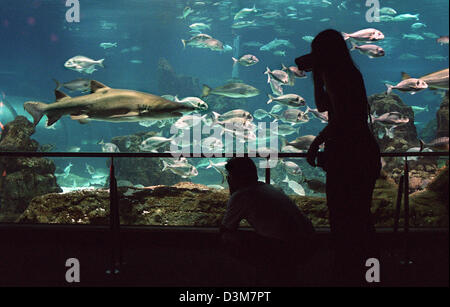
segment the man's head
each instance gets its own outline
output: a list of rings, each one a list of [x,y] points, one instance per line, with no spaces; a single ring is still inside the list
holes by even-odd
[[[228,173],[227,180],[230,188],[230,192],[235,191],[240,188],[256,183],[258,179],[257,169],[255,164],[250,158],[240,157],[235,157],[230,159],[229,159],[225,167]]]

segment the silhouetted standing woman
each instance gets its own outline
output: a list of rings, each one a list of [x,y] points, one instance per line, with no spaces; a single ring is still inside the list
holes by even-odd
[[[316,166],[316,158],[320,144],[325,143],[323,168],[326,172],[326,191],[327,205],[329,209],[330,225],[334,243],[335,257],[335,275],[343,281],[363,281],[365,274],[365,262],[368,257],[374,257],[368,251],[374,231],[370,209],[373,190],[381,169],[380,154],[379,147],[368,125],[369,110],[365,87],[362,75],[353,62],[345,41],[340,33],[334,30],[325,30],[317,35],[312,43],[312,68],[314,81],[315,101],[319,112],[328,111],[329,120],[328,124],[319,134],[309,148],[307,160],[310,165]]]

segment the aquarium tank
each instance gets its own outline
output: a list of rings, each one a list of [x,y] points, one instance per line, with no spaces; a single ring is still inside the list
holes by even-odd
[[[297,69],[295,58],[310,52],[312,39],[320,32],[331,28],[342,32],[354,61],[363,75],[371,111],[372,129],[383,153],[422,152],[447,152],[441,156],[408,158],[410,224],[414,227],[448,227],[448,80],[449,4],[448,0],[428,0],[417,2],[402,0],[202,0],[34,0],[24,1],[2,0],[0,19],[1,46],[0,51],[0,152],[65,153],[69,156],[0,156],[0,223],[86,224],[107,225],[109,221],[109,182],[111,158],[74,156],[78,153],[150,153],[154,156],[115,157],[113,161],[118,188],[120,221],[124,225],[177,226],[219,226],[229,195],[224,167],[227,159],[222,154],[243,153],[254,154],[261,181],[266,180],[291,196],[316,227],[328,227],[325,193],[325,174],[321,168],[308,166],[304,157],[291,157],[287,154],[305,153],[312,140],[327,124],[327,114],[316,111],[311,73]],[[405,157],[382,158],[383,171],[374,192],[372,209],[377,227],[392,227],[399,183],[403,173]]]

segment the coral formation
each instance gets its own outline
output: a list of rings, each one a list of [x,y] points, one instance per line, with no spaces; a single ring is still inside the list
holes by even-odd
[[[436,114],[437,124],[436,138],[443,137],[448,137],[449,135],[449,94],[447,90],[439,109]]]
[[[0,157],[0,192],[0,221],[6,222],[14,220],[18,216],[27,208],[29,202],[33,197],[50,193],[62,191],[56,182],[56,179],[54,175],[55,167],[54,163],[50,160],[44,158],[28,157],[10,158],[12,157]],[[22,116],[18,116],[16,119],[6,124],[0,139],[0,151],[17,151],[22,152],[29,151],[36,152],[40,144],[30,138],[35,131],[33,124]]]

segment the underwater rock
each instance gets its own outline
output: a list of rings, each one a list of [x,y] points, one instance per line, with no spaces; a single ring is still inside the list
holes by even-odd
[[[160,58],[158,64],[157,73],[156,71],[157,79],[157,84],[159,92],[162,95],[170,94],[171,95],[177,95],[180,99],[185,97],[192,96],[198,96],[200,92],[200,87],[198,79],[188,76],[178,75],[170,64],[166,58]]]
[[[423,140],[425,142],[430,142],[436,139],[437,131],[437,120],[435,119],[431,119],[426,125],[419,133],[419,138]]]
[[[225,190],[216,190],[203,185],[186,182],[182,182],[172,186],[154,186],[142,188],[130,187],[118,187],[120,218],[121,224],[128,225],[177,226],[219,227],[226,209],[226,204],[229,198],[229,192]],[[17,221],[23,223],[37,223],[100,224],[107,225],[109,221],[109,190],[88,190],[71,192],[63,194],[49,194],[36,197],[31,201],[30,205]],[[445,197],[448,203],[448,167],[445,173],[441,174],[431,183],[426,191],[413,194],[410,199],[411,226],[443,227],[448,224],[448,204],[444,205]],[[377,227],[392,227],[394,222],[395,202],[398,188],[392,179],[385,178],[377,181],[373,196],[372,209]],[[328,227],[328,211],[325,198],[321,197],[299,196],[291,196],[299,208],[312,222],[315,227]],[[445,184],[447,185],[446,196],[440,191]],[[248,226],[247,222],[243,221],[240,226]]]
[[[163,168],[162,160],[159,158],[122,158],[114,160],[117,180],[128,181],[134,185],[139,184],[146,186],[163,185],[171,185],[179,182],[183,179],[181,177],[169,171],[161,172]],[[119,147],[120,152],[141,152],[139,146],[143,140],[152,136],[156,135],[156,132],[141,132],[131,135],[114,137],[111,142]]]
[[[31,157],[10,158],[12,157],[0,157],[0,221],[5,222],[10,222],[17,218],[27,207],[30,200],[36,196],[62,191],[56,182],[56,178],[54,174],[55,168],[53,161],[43,158]],[[6,124],[0,139],[0,151],[29,151],[36,152],[39,146],[38,143],[30,138],[35,131],[32,123],[22,116],[18,116],[16,119]]]
[[[389,112],[398,112],[409,118],[409,122],[407,124],[399,126],[394,129],[394,138],[390,138],[386,135],[381,139],[377,137],[379,132],[384,132],[384,127],[377,123],[374,123],[374,134],[377,138],[381,151],[385,151],[385,149],[391,146],[395,148],[395,151],[405,151],[409,148],[414,147],[419,145],[416,128],[414,124],[414,113],[411,107],[405,104],[398,95],[394,94],[387,95],[386,93],[382,93],[378,94],[375,94],[368,97],[372,115],[375,111],[378,116]]]
[[[449,94],[447,90],[439,109],[436,114],[437,124],[436,138],[443,137],[448,137],[449,135]]]

